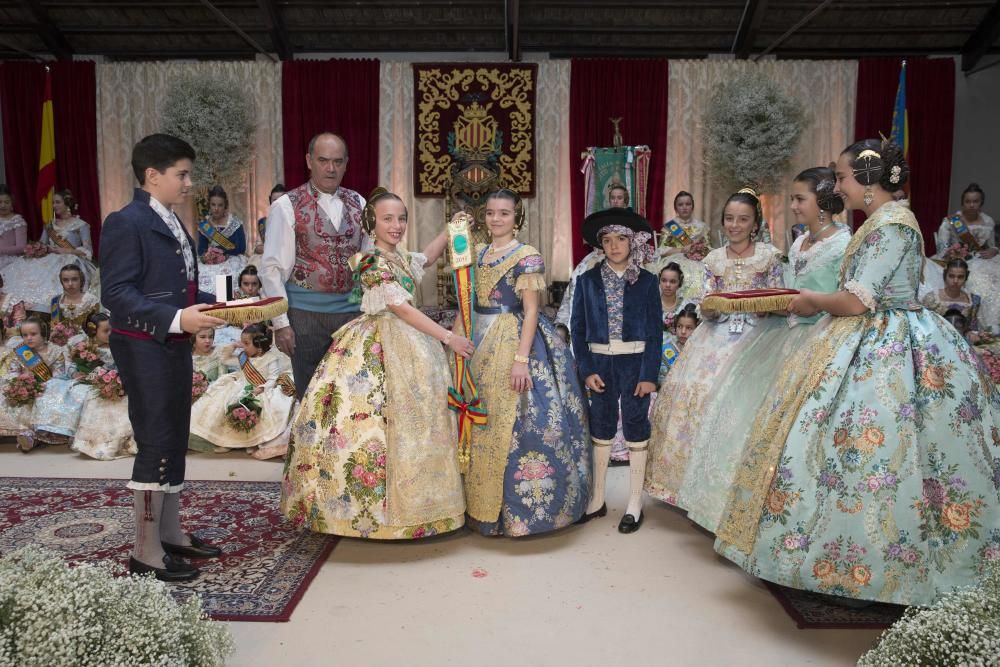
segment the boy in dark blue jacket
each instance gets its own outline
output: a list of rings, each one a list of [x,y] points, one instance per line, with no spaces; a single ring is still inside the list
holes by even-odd
[[[192,376],[191,335],[200,329],[225,323],[202,313],[215,299],[209,294],[198,291],[198,269],[193,242],[171,207],[184,203],[192,186],[190,176],[196,152],[185,141],[169,135],[156,133],[141,140],[132,151],[132,167],[141,188],[135,190],[133,201],[104,220],[100,255],[102,302],[111,314],[111,349],[128,399],[128,411],[138,449],[129,486],[134,492],[135,544],[129,567],[133,573],[152,572],[163,581],[187,581],[195,578],[199,571],[180,557],[204,558],[218,556],[222,551],[182,531],[179,512],[189,432]]]
[[[642,524],[642,492],[651,426],[648,417],[650,394],[655,391],[661,359],[662,309],[656,276],[641,268],[652,256],[652,231],[647,221],[630,209],[611,208],[589,215],[582,227],[586,243],[604,250],[606,260],[580,276],[574,294],[571,329],[573,350],[581,376],[590,392],[590,426],[594,448],[593,495],[581,523],[606,514],[605,480],[620,407],[625,438],[629,448],[630,500],[619,526],[619,532],[632,533]]]

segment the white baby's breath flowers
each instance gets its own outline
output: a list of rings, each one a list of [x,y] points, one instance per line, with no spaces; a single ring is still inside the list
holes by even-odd
[[[800,102],[783,91],[780,86],[761,73],[748,71],[719,86],[712,95],[702,124],[708,170],[711,175],[735,191],[737,187],[752,186],[759,192],[773,189],[775,185],[785,179],[785,173],[807,123],[805,110]]]
[[[69,566],[54,552],[29,546],[0,558],[0,667],[125,667],[150,665],[164,667],[220,667],[234,648],[227,626],[208,620],[196,595],[182,604],[175,603],[166,585],[150,577],[122,576],[122,567],[110,563]]]
[[[253,101],[236,83],[206,75],[196,74],[181,77],[174,81],[168,90],[164,105],[162,124],[163,131],[181,138],[191,144],[197,155],[191,180],[198,186],[210,186],[222,183],[242,183],[253,158],[256,115]]]
[[[997,665],[1000,660],[1000,562],[993,562],[982,580],[977,586],[960,589],[946,594],[929,608],[910,607],[904,616],[883,634],[875,647],[863,655],[858,663],[859,667],[911,666],[944,667]]]

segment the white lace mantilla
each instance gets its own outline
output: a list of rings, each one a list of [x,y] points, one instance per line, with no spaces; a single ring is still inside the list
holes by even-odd
[[[413,295],[397,282],[387,282],[365,290],[362,297],[361,310],[364,314],[373,315],[386,311],[389,306],[397,306],[407,302],[414,303]],[[405,260],[409,259],[410,272],[414,280],[415,285],[420,283],[424,275],[424,267],[427,261],[426,255],[419,253],[404,253],[399,254]]]
[[[851,237],[850,231],[845,227],[840,227],[836,233],[817,242],[805,251],[800,250],[808,235],[804,234],[796,239],[789,252],[789,263],[797,278],[816,271],[835,261],[842,261],[847,244]]]
[[[0,218],[0,235],[7,233],[9,231],[26,226],[26,222],[23,217],[18,214],[15,214],[7,218]]]
[[[776,248],[770,244],[761,242],[756,242],[753,256],[743,258],[743,266],[747,269],[754,272],[760,272],[768,270],[773,263],[778,252]],[[713,274],[717,276],[725,274],[727,267],[740,260],[727,258],[727,247],[722,247],[711,251],[704,259],[705,266]]]

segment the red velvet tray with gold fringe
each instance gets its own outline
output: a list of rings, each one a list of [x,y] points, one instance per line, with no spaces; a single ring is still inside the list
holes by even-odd
[[[706,295],[702,303],[702,309],[717,311],[723,313],[758,313],[785,310],[792,299],[800,293],[796,289],[770,288],[732,292],[717,292]]]
[[[242,326],[253,323],[262,322],[286,313],[288,309],[287,299],[283,297],[271,297],[260,300],[245,303],[235,302],[214,304],[212,308],[202,311],[207,315],[223,319],[228,323],[237,326]]]

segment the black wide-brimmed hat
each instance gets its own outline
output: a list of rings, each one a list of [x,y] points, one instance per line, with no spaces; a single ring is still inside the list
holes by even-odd
[[[591,246],[597,248],[601,247],[598,237],[599,230],[610,225],[619,225],[630,229],[636,232],[646,232],[652,236],[653,231],[648,221],[631,208],[609,208],[590,214],[584,221],[582,227],[582,233],[584,241]]]

